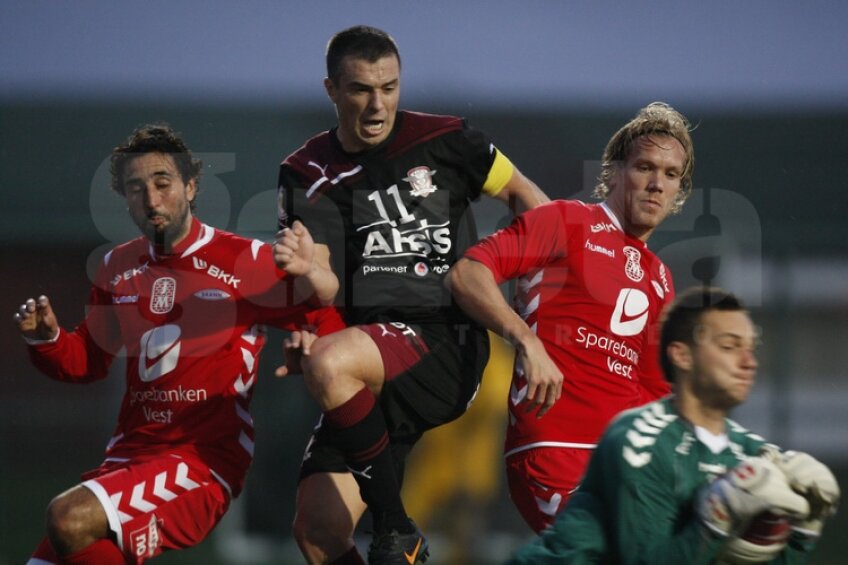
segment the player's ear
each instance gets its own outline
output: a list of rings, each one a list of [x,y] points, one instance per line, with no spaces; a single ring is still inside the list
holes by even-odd
[[[197,179],[193,177],[186,186],[186,194],[188,202],[193,202],[197,194]]]
[[[337,102],[336,97],[337,99],[337,90],[335,85],[330,78],[324,78],[324,86],[328,96],[335,105]]]
[[[672,341],[667,347],[666,353],[674,366],[682,371],[691,372],[693,365],[692,349],[688,344],[678,341]]]

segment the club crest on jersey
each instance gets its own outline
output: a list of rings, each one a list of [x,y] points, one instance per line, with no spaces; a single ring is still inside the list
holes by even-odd
[[[176,290],[176,282],[174,278],[168,277],[158,278],[154,283],[151,294],[150,307],[151,312],[155,314],[165,314],[171,311],[174,305]]]
[[[640,261],[641,255],[640,251],[633,247],[629,246],[624,246],[623,252],[627,259],[625,267],[625,273],[628,278],[636,282],[641,281],[644,276],[644,271],[640,265]]]
[[[410,195],[416,197],[426,197],[437,190],[437,186],[432,183],[432,177],[438,171],[432,170],[425,166],[419,166],[409,170],[403,180],[411,184]]]

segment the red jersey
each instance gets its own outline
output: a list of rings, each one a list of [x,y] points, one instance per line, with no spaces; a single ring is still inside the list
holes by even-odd
[[[517,277],[516,310],[542,341],[548,353],[564,375],[562,397],[541,420],[518,404],[527,396],[527,385],[520,363],[516,363],[509,398],[509,423],[506,439],[506,455],[537,447],[593,447],[609,421],[619,412],[667,394],[670,389],[659,368],[658,320],[664,305],[673,299],[673,284],[669,271],[643,242],[626,234],[614,214],[603,204],[588,205],[581,202],[559,200],[533,209],[516,218],[508,227],[488,237],[467,251],[466,256],[484,264],[492,271],[498,283]]]
[[[106,461],[116,461],[149,454],[189,454],[202,458],[235,497],[240,491],[253,455],[254,431],[249,407],[256,379],[260,352],[265,342],[264,324],[293,329],[308,321],[320,323],[323,334],[343,327],[340,318],[329,308],[308,314],[308,305],[294,305],[292,286],[286,280],[286,273],[274,265],[271,245],[214,229],[193,219],[190,233],[170,255],[159,255],[144,236],[114,248],[104,258],[95,278],[86,319],[71,333],[62,331],[54,342],[38,342],[28,349],[34,364],[48,376],[62,381],[83,382],[104,378],[115,356],[123,349],[126,357],[126,388],[114,434],[106,449]]]

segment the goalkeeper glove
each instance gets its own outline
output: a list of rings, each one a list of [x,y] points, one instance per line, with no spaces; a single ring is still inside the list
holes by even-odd
[[[784,474],[791,488],[807,500],[811,510],[805,517],[791,521],[793,529],[806,536],[816,538],[820,536],[825,519],[835,514],[840,497],[840,489],[835,477],[828,467],[807,453],[795,451],[787,451],[774,458],[775,464]]]
[[[806,499],[791,490],[784,475],[776,465],[767,459],[759,457],[755,457],[742,462],[701,489],[697,502],[697,512],[703,524],[712,532],[720,536],[737,535],[745,528],[752,518],[766,511],[795,517],[809,515],[809,505]]]

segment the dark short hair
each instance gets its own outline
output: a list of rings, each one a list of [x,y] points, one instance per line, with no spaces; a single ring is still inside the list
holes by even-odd
[[[384,57],[393,55],[397,58],[399,67],[401,59],[397,46],[393,38],[386,32],[370,26],[359,25],[337,32],[328,42],[326,54],[327,77],[338,86],[341,73],[341,66],[343,58],[347,56],[362,59],[372,63]]]
[[[738,297],[717,287],[693,287],[679,294],[676,298],[665,310],[662,322],[660,344],[660,360],[666,379],[673,383],[675,379],[675,368],[667,352],[668,346],[673,342],[682,342],[694,346],[696,329],[700,325],[703,315],[711,311],[746,311],[745,307]]]
[[[192,153],[180,135],[174,131],[167,123],[145,124],[136,128],[123,144],[117,146],[113,149],[111,159],[112,189],[121,195],[125,195],[124,176],[127,165],[132,159],[148,153],[159,153],[166,154],[171,156],[184,183],[188,183],[191,179],[199,179],[202,167],[202,160],[194,158]],[[190,205],[194,210],[194,200]]]

